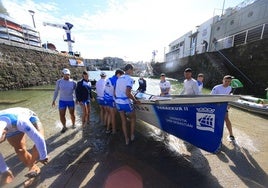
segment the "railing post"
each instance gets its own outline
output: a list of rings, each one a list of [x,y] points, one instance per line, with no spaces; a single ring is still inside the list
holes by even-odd
[[[246,33],[244,43],[245,45],[247,43],[248,31],[250,30],[247,30]]]
[[[263,24],[262,32],[261,35],[260,39],[263,39],[263,35],[266,24]]]

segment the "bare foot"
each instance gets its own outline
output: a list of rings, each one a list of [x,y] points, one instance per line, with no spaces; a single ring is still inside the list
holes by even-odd
[[[29,169],[29,171],[25,176],[26,178],[27,176],[27,178],[24,183],[24,187],[26,187],[24,188],[32,186],[39,181],[37,180],[40,179],[39,177],[41,170],[37,165],[34,165],[33,167]]]
[[[1,184],[8,184],[12,182],[14,178],[14,177],[13,173],[9,170],[5,172],[2,174],[2,177]]]
[[[29,170],[28,174],[29,173],[34,172],[38,174],[40,174],[41,170],[37,165],[33,165]]]

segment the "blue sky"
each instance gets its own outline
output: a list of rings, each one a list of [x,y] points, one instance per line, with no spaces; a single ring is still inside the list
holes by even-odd
[[[215,14],[221,14],[224,0],[186,0],[188,1],[177,0],[80,0],[71,1],[67,0],[6,0],[2,0],[2,3],[7,10],[10,16],[22,24],[33,26],[32,18],[28,11],[29,10],[35,11],[34,19],[37,29],[40,33],[41,39],[44,44],[47,41],[55,44],[59,51],[68,51],[67,43],[63,41],[64,30],[48,26],[43,26],[43,22],[62,24],[66,22],[72,23],[74,26],[71,30],[72,37],[74,37],[73,51],[81,53],[82,57],[89,58],[117,57],[122,58],[127,61],[150,61],[152,58],[152,51],[157,50],[156,61],[162,61],[164,57],[164,53],[168,51],[168,44],[207,20]],[[242,0],[225,0],[225,8],[233,7],[242,2]]]

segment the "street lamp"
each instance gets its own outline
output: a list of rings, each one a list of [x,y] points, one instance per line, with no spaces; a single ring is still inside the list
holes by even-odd
[[[36,27],[34,17],[35,12],[32,10],[28,10],[30,14],[32,17],[33,25],[35,29]]]

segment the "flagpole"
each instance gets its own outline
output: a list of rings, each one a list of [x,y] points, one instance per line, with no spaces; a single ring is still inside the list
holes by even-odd
[[[223,16],[225,5],[225,0],[223,0],[222,12],[221,16]]]

